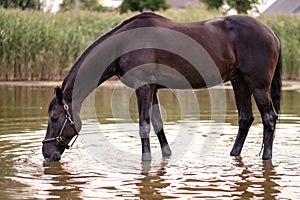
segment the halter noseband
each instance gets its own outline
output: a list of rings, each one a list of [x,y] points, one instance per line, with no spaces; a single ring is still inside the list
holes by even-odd
[[[59,143],[63,143],[64,144],[66,149],[70,149],[73,145],[77,139],[79,135],[79,134],[76,129],[75,124],[71,117],[71,115],[69,111],[69,106],[63,101],[64,104],[63,107],[66,113],[65,117],[67,118],[65,120],[62,127],[61,128],[59,133],[56,137],[52,138],[45,139],[41,142],[44,144],[45,143],[55,142],[55,141]],[[62,135],[64,129],[68,121],[70,125],[70,126],[74,129],[76,136],[70,146],[66,141],[63,140]]]

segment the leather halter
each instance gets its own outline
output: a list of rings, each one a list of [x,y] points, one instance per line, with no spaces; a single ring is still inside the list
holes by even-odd
[[[63,100],[64,105],[63,106],[64,109],[66,114],[65,116],[65,120],[59,132],[60,133],[56,136],[52,138],[44,139],[42,142],[43,144],[53,142],[62,143],[64,144],[66,149],[70,149],[73,145],[77,139],[79,135],[78,131],[76,129],[75,124],[71,117],[71,115],[69,111],[69,106]],[[67,123],[68,121],[70,125],[70,126],[74,129],[76,136],[70,146],[68,143],[69,142],[64,141],[62,136],[63,130],[64,130]]]

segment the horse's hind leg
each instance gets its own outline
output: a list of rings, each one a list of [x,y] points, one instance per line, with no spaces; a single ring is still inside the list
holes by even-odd
[[[254,119],[251,104],[251,93],[246,83],[240,74],[237,72],[233,80],[231,80],[233,87],[235,96],[236,104],[238,111],[239,128],[237,136],[233,147],[230,154],[232,156],[236,156],[240,155],[242,149],[246,138],[250,127]]]
[[[166,138],[163,128],[163,121],[161,115],[159,104],[157,96],[157,91],[155,91],[153,95],[152,111],[152,115],[151,119],[154,130],[159,140],[161,148],[162,154],[164,156],[169,156],[171,155],[171,151]]]
[[[278,117],[276,112],[273,106],[271,98],[270,91],[269,91],[265,89],[254,89],[253,93],[256,103],[261,115],[264,128],[263,137],[264,150],[262,159],[267,160],[272,159],[272,150],[274,137],[274,133],[276,124],[276,121]]]

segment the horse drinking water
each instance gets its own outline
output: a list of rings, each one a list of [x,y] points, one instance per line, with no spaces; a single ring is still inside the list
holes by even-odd
[[[164,132],[157,94],[158,89],[164,88],[181,89],[192,89],[207,88],[230,80],[234,90],[239,122],[238,133],[230,155],[235,156],[240,154],[249,129],[254,119],[251,104],[251,96],[253,95],[261,116],[263,125],[263,159],[271,159],[275,127],[280,108],[281,86],[281,47],[279,39],[271,29],[256,19],[241,15],[231,16],[199,22],[187,23],[179,23],[153,13],[142,13],[127,20],[99,38],[89,46],[77,60],[64,80],[61,88],[57,87],[55,91],[55,96],[50,103],[48,125],[42,148],[43,154],[46,161],[55,161],[60,160],[62,153],[74,143],[81,128],[80,111],[82,103],[91,92],[105,81],[113,76],[117,76],[124,84],[135,89],[137,100],[139,116],[139,129],[142,147],[142,160],[151,160],[151,156],[149,136],[151,122],[159,140],[163,156],[171,156],[171,151]],[[74,141],[69,145],[73,137],[76,137]]]

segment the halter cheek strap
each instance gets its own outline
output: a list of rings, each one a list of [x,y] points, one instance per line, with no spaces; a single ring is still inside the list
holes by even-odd
[[[78,131],[76,129],[75,124],[71,117],[71,115],[69,111],[69,106],[63,101],[64,104],[63,107],[66,113],[65,117],[66,117],[64,122],[59,132],[56,137],[52,138],[45,139],[41,142],[44,144],[45,143],[55,142],[56,141],[58,143],[62,143],[64,144],[66,149],[70,149],[73,145],[77,139],[79,135]],[[63,140],[62,136],[63,130],[64,130],[67,123],[68,121],[70,125],[74,130],[76,135],[75,138],[71,144],[70,146],[66,141]]]

